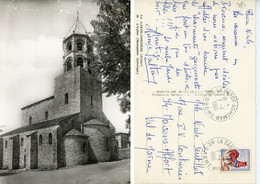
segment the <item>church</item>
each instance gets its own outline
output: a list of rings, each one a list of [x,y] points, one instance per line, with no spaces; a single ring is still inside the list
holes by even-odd
[[[54,95],[29,105],[22,108],[22,116],[21,127],[0,136],[0,169],[7,169],[11,170],[20,169],[24,169],[28,170],[33,169],[57,169],[61,167],[68,167],[77,165],[118,160],[118,153],[117,142],[115,138],[115,129],[111,122],[107,119],[102,109],[102,88],[101,77],[97,75],[97,71],[94,59],[93,43],[78,16],[77,19],[63,40],[64,59],[64,72],[55,78]]]

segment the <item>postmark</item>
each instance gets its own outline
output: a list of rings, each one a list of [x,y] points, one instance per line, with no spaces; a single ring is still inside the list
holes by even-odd
[[[233,143],[229,140],[227,138],[221,137],[215,137],[211,139],[204,144],[204,148],[202,152],[202,156],[203,162],[205,167],[212,171],[220,171],[221,169],[221,150],[231,150],[235,149],[235,147]]]
[[[221,171],[249,171],[250,169],[250,150],[248,149],[222,149],[221,152]]]
[[[212,89],[206,92],[206,93],[203,100],[203,107],[204,111],[208,117],[215,121],[221,122],[229,120],[236,112],[238,108],[238,101],[237,97],[233,91],[227,88],[217,87],[216,87]]]

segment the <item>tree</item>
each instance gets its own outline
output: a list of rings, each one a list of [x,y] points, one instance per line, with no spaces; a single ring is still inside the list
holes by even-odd
[[[93,26],[94,30],[92,37],[96,50],[96,54],[95,59],[98,64],[98,71],[102,75],[103,79],[103,92],[107,94],[107,96],[118,95],[118,99],[120,106],[121,111],[124,113],[130,112],[130,0],[96,0],[95,1],[99,7],[99,12],[96,20],[91,20],[91,25]],[[130,126],[130,115],[126,121],[128,129]]]
[[[2,133],[3,133],[5,126],[4,125],[0,125],[0,136],[1,134]]]

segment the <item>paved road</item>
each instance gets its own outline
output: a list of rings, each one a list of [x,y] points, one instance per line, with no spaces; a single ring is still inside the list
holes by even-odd
[[[78,166],[73,168],[62,168],[57,170],[49,171],[33,171],[21,172],[17,174],[14,174],[0,177],[0,184],[128,184],[130,180],[130,160],[130,159],[113,162],[107,162],[89,165],[82,166]]]

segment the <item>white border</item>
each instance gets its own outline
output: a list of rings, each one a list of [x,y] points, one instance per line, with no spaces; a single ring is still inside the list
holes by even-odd
[[[131,6],[130,15],[131,29],[131,49],[130,53],[131,63],[131,100],[131,146],[130,169],[130,178],[131,184],[134,184],[134,61],[135,53],[134,40],[135,34],[134,15],[134,1],[136,0],[130,0]]]
[[[260,113],[259,115],[260,109],[260,63],[259,65],[260,59],[260,18],[260,0],[256,0],[256,183],[258,183],[260,184],[260,171],[259,173],[260,165],[260,158],[259,160],[260,152],[260,142],[259,144],[260,136],[260,124],[259,126],[260,120]]]

